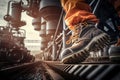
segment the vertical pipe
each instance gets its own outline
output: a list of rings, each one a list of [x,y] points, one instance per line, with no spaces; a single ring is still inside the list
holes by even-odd
[[[52,52],[53,57],[52,58],[54,62],[56,60],[57,50],[56,46],[57,46],[55,42],[56,41],[53,41]]]
[[[63,33],[62,31],[63,35],[63,51],[66,47],[66,38],[65,31],[66,27],[64,19],[63,21]]]
[[[12,19],[15,21],[19,21],[17,22],[21,21],[21,14],[22,10],[21,3],[19,2],[14,2],[13,4],[12,2],[12,8],[11,13]]]

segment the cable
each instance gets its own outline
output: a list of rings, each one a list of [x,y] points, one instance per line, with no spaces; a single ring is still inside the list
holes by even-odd
[[[62,18],[63,14],[63,11],[64,13],[63,9],[62,9],[59,20],[57,26],[53,39],[53,41],[55,41],[55,37],[56,38],[59,27],[61,21],[63,17]]]
[[[94,14],[97,9],[100,2],[100,0],[97,1],[99,2],[97,2],[95,7],[92,13]]]
[[[94,0],[88,5],[92,6],[92,4],[96,1]]]

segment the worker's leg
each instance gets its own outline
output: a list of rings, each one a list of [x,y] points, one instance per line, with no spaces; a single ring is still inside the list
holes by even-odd
[[[98,20],[95,15],[90,12],[90,8],[89,5],[84,2],[84,0],[68,0],[63,4],[63,8],[64,8],[66,13],[65,20],[65,21],[67,25],[73,32],[73,34],[71,40],[73,44],[72,47],[70,47],[64,50],[63,51],[61,54],[62,62],[65,63],[79,63],[83,61],[88,57],[90,52],[95,51],[97,51],[103,48],[107,45],[108,45],[110,40],[109,36],[100,30],[95,27],[97,26],[95,26],[98,21]],[[61,0],[63,1],[65,0]]]

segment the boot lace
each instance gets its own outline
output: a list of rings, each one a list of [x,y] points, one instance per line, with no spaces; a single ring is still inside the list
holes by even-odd
[[[71,44],[78,43],[80,39],[79,38],[79,34],[81,34],[82,28],[86,26],[88,26],[87,22],[82,22],[84,23],[80,23],[76,25],[75,24],[75,28],[72,34],[68,40],[67,39],[66,44],[70,44],[73,43]]]

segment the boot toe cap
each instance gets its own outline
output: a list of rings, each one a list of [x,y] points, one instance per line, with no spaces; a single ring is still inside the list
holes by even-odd
[[[62,59],[73,54],[72,50],[71,50],[68,48],[62,51],[60,56],[61,58]]]

